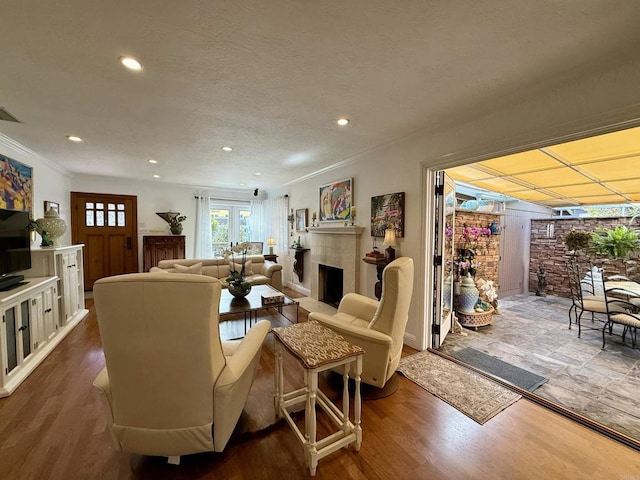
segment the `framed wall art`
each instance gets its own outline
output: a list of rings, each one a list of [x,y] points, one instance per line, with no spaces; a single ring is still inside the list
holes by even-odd
[[[55,202],[48,201],[44,201],[44,211],[45,213],[50,210],[49,209],[53,208],[54,211],[58,214],[60,213],[59,208],[59,204]]]
[[[321,186],[319,190],[319,221],[345,221],[351,219],[351,211],[353,195],[353,179],[349,178]]]
[[[32,211],[33,207],[33,193],[32,168],[22,163],[2,155],[0,155],[0,208],[12,210]]]
[[[404,216],[405,192],[401,192],[371,197],[371,237],[384,237],[386,228],[392,228],[396,230],[396,237],[404,237]]]
[[[307,226],[308,218],[308,208],[302,209],[296,209],[295,222],[296,231],[305,231]]]

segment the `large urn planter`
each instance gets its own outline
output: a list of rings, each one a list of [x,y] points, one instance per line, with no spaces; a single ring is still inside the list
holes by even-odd
[[[461,282],[460,287],[460,293],[458,297],[458,311],[465,313],[473,313],[479,297],[479,292],[472,277],[468,274]]]

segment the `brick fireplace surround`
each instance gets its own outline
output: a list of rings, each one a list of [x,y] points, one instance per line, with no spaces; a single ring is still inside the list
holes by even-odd
[[[350,292],[356,292],[359,281],[361,259],[360,250],[360,236],[366,228],[355,226],[339,226],[333,227],[321,226],[308,228],[311,238],[310,252],[311,256],[311,274],[310,297],[316,300],[320,300],[319,269],[320,264],[343,269],[343,295]]]

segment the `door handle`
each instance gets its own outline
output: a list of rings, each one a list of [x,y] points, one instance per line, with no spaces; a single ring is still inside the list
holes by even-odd
[[[130,250],[132,249],[132,239],[131,237],[127,237],[126,243],[127,245],[127,249]]]

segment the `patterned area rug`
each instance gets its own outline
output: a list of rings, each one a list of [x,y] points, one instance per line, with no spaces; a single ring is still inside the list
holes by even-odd
[[[409,379],[423,388],[451,405],[478,423],[483,424],[501,411],[521,398],[521,396],[494,382],[463,367],[427,351],[424,351],[402,358],[397,370]]]

